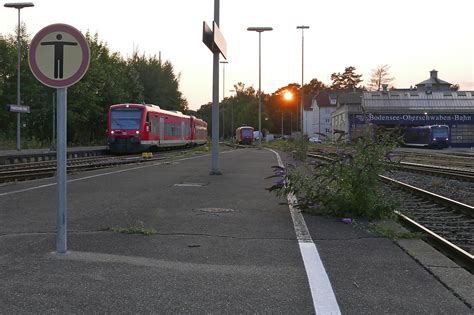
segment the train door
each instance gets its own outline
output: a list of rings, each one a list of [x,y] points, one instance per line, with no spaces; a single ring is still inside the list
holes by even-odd
[[[185,130],[185,121],[183,121],[185,120],[181,121],[181,140],[183,140],[184,142]]]
[[[160,144],[162,144],[162,142],[164,139],[165,121],[164,123],[165,120],[164,117],[160,117],[159,122],[159,136]]]

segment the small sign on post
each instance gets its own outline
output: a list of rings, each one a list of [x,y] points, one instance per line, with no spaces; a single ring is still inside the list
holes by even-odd
[[[67,88],[80,80],[88,69],[90,60],[90,49],[84,36],[75,28],[66,24],[52,24],[40,30],[34,37],[30,45],[29,56],[29,65],[34,76],[45,85],[57,89],[57,211],[56,252],[62,254],[67,253],[67,204],[66,199],[67,189],[66,185],[67,169],[66,153],[67,145]]]
[[[21,105],[9,104],[7,105],[6,106],[6,110],[10,112],[23,113],[30,113],[30,108],[29,106]]]

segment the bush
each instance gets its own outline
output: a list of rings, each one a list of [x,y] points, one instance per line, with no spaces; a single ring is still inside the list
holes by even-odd
[[[317,213],[327,213],[338,216],[364,217],[370,219],[380,218],[391,216],[397,204],[389,196],[385,196],[380,186],[378,175],[384,172],[388,167],[386,161],[395,145],[396,141],[391,135],[383,134],[374,137],[370,128],[365,128],[364,134],[352,144],[337,144],[337,149],[335,153],[330,153],[331,161],[327,162],[314,161],[299,167],[290,166],[285,169],[275,166],[275,177],[279,178],[278,183],[268,190],[275,191],[278,195],[295,194],[300,202],[296,206],[305,211]]]

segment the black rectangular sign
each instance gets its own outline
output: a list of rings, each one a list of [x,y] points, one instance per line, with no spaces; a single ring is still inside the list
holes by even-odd
[[[28,106],[22,105],[8,104],[10,105],[6,105],[6,110],[11,112],[24,113],[30,113],[30,107]]]

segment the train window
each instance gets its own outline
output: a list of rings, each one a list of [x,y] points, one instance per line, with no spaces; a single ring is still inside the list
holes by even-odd
[[[465,97],[466,96],[466,92],[457,92],[457,96],[460,96]]]
[[[452,97],[453,96],[451,92],[444,92],[443,96],[448,97]]]
[[[122,129],[126,130],[135,129],[140,129],[140,124],[142,112],[142,108],[134,108],[128,107],[130,108],[113,108],[111,111],[111,129]]]

